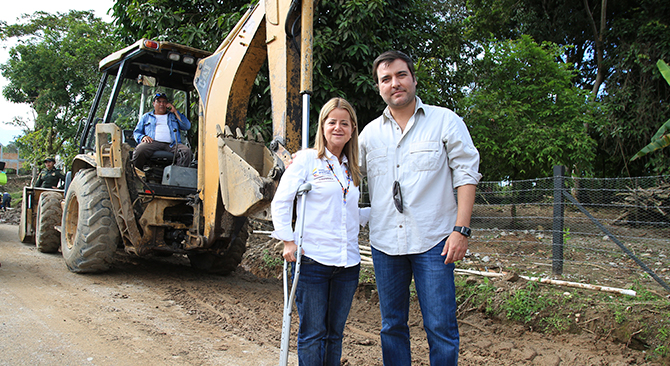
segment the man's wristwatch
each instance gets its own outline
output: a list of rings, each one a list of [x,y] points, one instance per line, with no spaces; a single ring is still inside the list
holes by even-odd
[[[463,226],[455,226],[453,230],[454,232],[458,232],[466,237],[470,237],[471,235],[471,230],[469,227]]]

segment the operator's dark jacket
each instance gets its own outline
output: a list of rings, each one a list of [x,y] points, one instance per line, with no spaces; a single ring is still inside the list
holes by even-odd
[[[60,179],[61,180],[65,181],[65,177],[59,168],[54,168],[50,170],[46,169],[40,173],[39,177],[35,185],[37,187],[48,188],[57,187]]]

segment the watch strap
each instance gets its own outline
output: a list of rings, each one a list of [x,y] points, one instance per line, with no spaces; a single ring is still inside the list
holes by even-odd
[[[471,235],[471,230],[469,227],[463,226],[455,226],[453,230],[453,231],[458,232],[463,235],[467,237],[470,237]]]

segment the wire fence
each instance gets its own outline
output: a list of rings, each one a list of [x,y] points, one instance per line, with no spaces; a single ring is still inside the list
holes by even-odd
[[[637,284],[648,290],[668,294],[670,279],[670,176],[662,176],[627,178],[580,178],[556,176],[528,180],[479,183],[471,225],[473,231],[468,254],[462,265],[485,271],[511,271],[539,277],[561,277],[566,280],[605,286],[627,288]],[[556,200],[556,192],[567,197]]]

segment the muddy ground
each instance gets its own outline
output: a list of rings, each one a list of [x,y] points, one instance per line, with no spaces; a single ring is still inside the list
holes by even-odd
[[[0,259],[0,365],[41,365],[60,364],[83,365],[274,365],[278,364],[283,302],[282,285],[275,266],[279,261],[274,242],[261,233],[250,236],[246,257],[238,270],[228,276],[217,276],[200,273],[191,269],[185,256],[139,258],[118,251],[114,268],[105,274],[79,275],[67,271],[60,254],[40,254],[33,245],[18,242],[17,225],[8,224],[7,213],[0,214]],[[627,344],[593,330],[552,335],[530,331],[528,327],[490,318],[477,308],[460,310],[461,353],[459,365],[658,365],[645,360],[648,352],[631,349]],[[342,365],[382,365],[379,336],[380,316],[373,286],[361,285],[356,295],[345,332]],[[428,353],[418,303],[412,301],[410,322],[414,365],[428,365]],[[292,330],[290,364],[296,364],[295,343],[298,319],[295,315]]]

